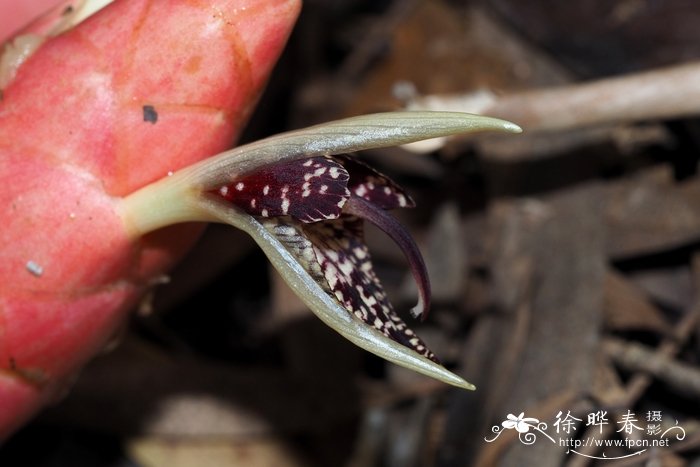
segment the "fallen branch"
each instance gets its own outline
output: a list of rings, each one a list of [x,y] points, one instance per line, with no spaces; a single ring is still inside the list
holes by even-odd
[[[630,371],[642,371],[662,381],[680,393],[696,398],[700,398],[700,371],[687,364],[681,363],[658,352],[647,346],[638,343],[628,342],[614,338],[608,338],[603,343],[604,349],[614,362],[624,369]]]
[[[678,353],[680,349],[696,329],[700,319],[700,300],[695,303],[675,326],[671,335],[665,337],[655,352],[657,358],[670,359]],[[640,370],[631,378],[625,387],[625,394],[619,402],[618,407],[632,407],[648,388],[653,380],[651,374]],[[569,461],[566,467],[582,467],[590,464],[590,457],[580,456]],[[696,256],[693,260],[692,265],[695,286],[700,285],[700,257]],[[605,439],[613,434],[613,425],[605,425],[599,435],[600,439]],[[593,456],[600,448],[592,444],[580,450],[582,454]],[[584,436],[592,435],[597,427],[589,427]]]
[[[425,96],[412,99],[406,107],[416,110],[453,110],[507,118],[517,123],[527,131],[559,131],[608,124],[646,120],[676,118],[700,114],[700,61],[646,72],[615,77],[584,83],[500,96],[482,90],[472,94],[447,96]]]

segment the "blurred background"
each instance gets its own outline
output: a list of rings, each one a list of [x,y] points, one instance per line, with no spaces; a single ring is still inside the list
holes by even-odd
[[[697,172],[700,124],[691,107],[694,98],[700,115],[700,65],[691,64],[700,57],[700,4],[689,0],[458,1],[454,0],[306,0],[298,25],[242,142],[349,115],[406,108],[456,109],[508,117],[528,130],[522,135],[479,135],[415,147],[370,151],[361,156],[397,181],[417,200],[417,209],[395,213],[416,237],[430,269],[435,304],[425,324],[407,320],[448,367],[477,385],[477,392],[461,391],[393,366],[349,344],[315,318],[285,286],[250,239],[240,232],[212,225],[195,250],[139,307],[117,345],[86,368],[66,398],[16,435],[0,452],[0,465],[75,466],[396,466],[700,466],[700,303],[700,182]],[[403,313],[415,303],[415,291],[401,253],[384,235],[370,227],[366,232],[375,267],[397,309]],[[684,438],[656,448],[564,446],[558,440],[654,440],[673,426],[683,427]],[[555,444],[532,427],[533,443],[501,423],[520,414],[544,423]],[[660,70],[689,62],[683,78]],[[633,414],[637,428],[628,433],[621,421]],[[626,112],[625,99],[638,103],[642,111]],[[608,425],[588,424],[604,412]],[[597,81],[611,76],[628,76],[624,81]],[[565,415],[577,423],[565,433]],[[659,70],[643,79],[630,74]]]

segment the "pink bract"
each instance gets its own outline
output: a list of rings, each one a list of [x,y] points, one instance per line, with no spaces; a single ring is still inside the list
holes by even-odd
[[[14,80],[4,89],[0,107],[0,371],[0,440],[8,435],[44,405],[64,392],[66,384],[87,360],[105,345],[153,278],[168,269],[195,239],[200,228],[187,225],[168,228],[141,239],[130,239],[116,210],[119,198],[172,172],[230,147],[248,117],[289,34],[300,8],[298,0],[169,1],[123,0],[114,3],[71,30],[44,43],[19,70]]]

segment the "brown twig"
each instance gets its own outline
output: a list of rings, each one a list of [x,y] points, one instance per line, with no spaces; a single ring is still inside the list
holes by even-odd
[[[700,298],[698,298],[693,306],[675,326],[672,333],[662,341],[654,353],[657,358],[669,359],[678,353],[681,347],[696,329],[700,321]],[[653,380],[652,375],[646,372],[638,371],[629,381],[626,386],[624,398],[622,397],[618,406],[623,407],[631,407],[645,392]],[[700,290],[700,256],[696,256],[693,260],[694,281],[696,290]],[[567,467],[582,467],[591,463],[589,458],[582,456],[573,459],[567,463]],[[590,445],[581,449],[581,454],[592,456],[598,451],[597,447]],[[602,433],[599,433],[600,438],[607,438],[612,434],[613,426],[605,425]],[[591,436],[595,427],[591,427],[584,436]]]
[[[700,114],[700,62],[693,62],[661,69],[548,89],[529,91],[485,99],[481,97],[475,107],[466,107],[471,100],[466,96],[425,96],[410,103],[411,108],[430,110],[450,109],[455,110],[462,106],[461,110],[506,118],[517,123],[527,131],[559,131],[605,124],[655,119],[674,118]]]
[[[646,373],[666,383],[678,391],[695,398],[700,397],[700,372],[689,365],[678,362],[672,358],[661,354],[647,346],[614,338],[607,338],[603,343],[603,348],[616,364],[626,370]]]
[[[698,298],[693,306],[675,326],[672,334],[663,340],[655,352],[659,357],[666,358],[670,358],[678,353],[681,347],[696,329],[700,321],[700,298]],[[628,406],[641,397],[651,383],[652,379],[650,374],[639,372],[630,381],[627,386],[626,396],[626,402]],[[693,260],[693,267],[695,287],[696,291],[700,290],[700,257],[696,256]]]

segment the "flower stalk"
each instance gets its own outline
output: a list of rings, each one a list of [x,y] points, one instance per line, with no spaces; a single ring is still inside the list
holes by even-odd
[[[392,146],[459,133],[489,130],[519,132],[519,127],[507,121],[469,114],[445,112],[396,112],[349,118],[275,136],[230,150],[170,175],[124,198],[119,210],[131,235],[135,238],[170,224],[193,221],[226,223],[244,231],[254,239],[289,286],[321,320],[356,345],[390,361],[449,384],[467,389],[474,389],[473,385],[444,368],[421,341],[394,312],[373,272],[361,231],[362,218],[375,223],[399,244],[406,254],[419,286],[419,303],[414,310],[414,316],[425,315],[429,302],[429,286],[420,254],[410,236],[385,210],[412,205],[408,195],[386,177],[342,155],[367,149]]]

